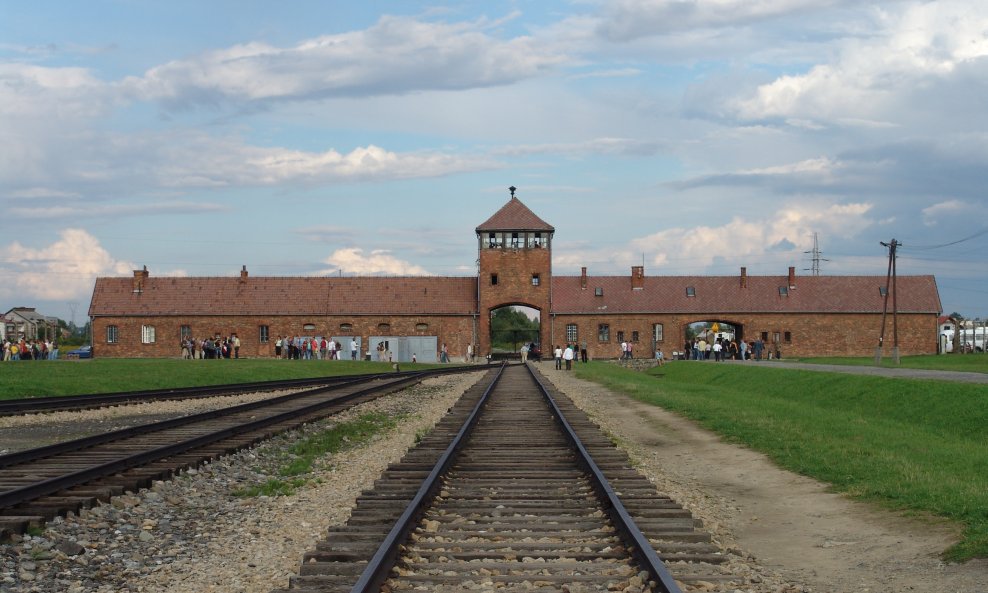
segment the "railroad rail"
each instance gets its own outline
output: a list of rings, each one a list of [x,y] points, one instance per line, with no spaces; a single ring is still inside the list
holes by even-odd
[[[243,393],[273,391],[291,389],[302,389],[308,387],[337,385],[357,380],[364,380],[382,377],[413,376],[420,371],[398,372],[334,376],[201,386],[122,392],[57,396],[31,397],[0,401],[0,416],[8,416],[60,411],[72,411],[122,405],[129,405],[156,401],[196,399]],[[476,367],[448,367],[446,372],[457,372],[466,369],[476,370]]]
[[[29,526],[37,526],[54,517],[94,505],[97,501],[148,486],[155,480],[167,479],[178,471],[197,466],[211,459],[249,446],[263,439],[392,392],[400,390],[431,376],[450,373],[448,369],[362,378],[254,402],[111,432],[0,456],[0,531],[24,532]]]
[[[528,365],[499,368],[468,391],[436,427],[398,463],[388,468],[372,489],[361,494],[346,525],[331,529],[328,537],[303,557],[299,572],[282,593],[323,592],[509,590],[542,591],[681,591],[678,582],[735,580],[722,565],[726,560],[689,512],[658,491],[586,416]]]

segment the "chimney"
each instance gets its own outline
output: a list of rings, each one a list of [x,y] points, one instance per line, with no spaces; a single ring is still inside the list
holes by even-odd
[[[632,290],[642,290],[644,287],[644,266],[632,266],[631,278]]]
[[[740,267],[740,287],[746,290],[748,282],[747,271],[746,267]]]
[[[240,278],[239,282],[242,284],[246,283],[248,277],[248,273],[245,265],[244,264],[240,273]]]
[[[588,279],[587,276],[587,268],[582,266],[581,271],[581,289],[584,290],[587,288]]]
[[[791,266],[790,265],[788,273],[788,285],[790,289],[795,289],[795,267]]]
[[[143,292],[146,281],[149,275],[146,265],[142,270],[134,270],[133,287],[133,292],[139,294]]]

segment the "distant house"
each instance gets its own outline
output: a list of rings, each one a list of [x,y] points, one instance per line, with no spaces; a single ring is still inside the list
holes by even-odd
[[[33,340],[38,339],[52,339],[57,337],[58,319],[38,313],[35,308],[25,307],[16,307],[11,309],[4,314],[4,338]]]

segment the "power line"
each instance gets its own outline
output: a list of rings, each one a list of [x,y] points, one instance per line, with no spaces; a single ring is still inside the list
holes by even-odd
[[[988,234],[988,228],[983,228],[983,229],[967,237],[951,242],[938,245],[922,246],[916,246],[909,248],[912,250],[930,250],[937,249],[954,245],[969,241],[986,234]]]

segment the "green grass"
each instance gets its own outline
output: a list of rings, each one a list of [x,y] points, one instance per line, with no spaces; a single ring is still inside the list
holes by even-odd
[[[965,354],[929,355],[900,357],[900,364],[896,365],[889,356],[883,356],[881,366],[885,368],[908,368],[928,370],[943,370],[988,373],[988,354],[978,353]],[[874,357],[821,357],[819,358],[789,359],[781,359],[780,362],[799,362],[817,364],[825,364],[859,366],[874,366]]]
[[[390,363],[362,361],[297,361],[269,359],[210,360],[147,359],[94,359],[90,360],[26,361],[0,363],[0,399],[102,393],[262,381],[383,372],[392,371]],[[402,363],[401,370],[430,368],[436,365]]]
[[[334,425],[332,428],[307,436],[291,446],[278,471],[279,477],[268,479],[264,484],[235,491],[234,496],[289,496],[310,481],[305,476],[311,472],[319,459],[326,455],[331,455],[350,448],[354,448],[368,441],[379,432],[393,428],[399,420],[379,413],[373,413],[364,415],[355,420]]]
[[[939,515],[964,525],[962,540],[945,552],[945,559],[960,561],[976,557],[988,557],[988,388],[982,385],[898,379],[735,365],[672,363],[643,374],[604,363],[577,366],[576,374],[646,402],[680,413],[733,441],[763,452],[783,467],[831,484],[834,490],[894,509]]]

